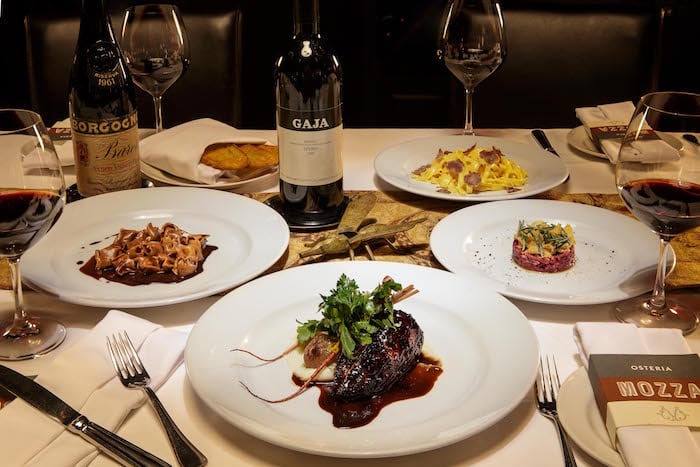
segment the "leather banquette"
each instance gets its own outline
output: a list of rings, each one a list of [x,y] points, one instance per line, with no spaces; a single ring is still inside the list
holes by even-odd
[[[198,117],[209,117],[235,125],[241,124],[242,12],[235,2],[217,1],[193,1],[179,6],[187,29],[191,51],[191,66],[182,77],[163,95],[163,112],[164,126],[169,127]],[[68,117],[68,84],[71,64],[79,28],[80,14],[80,2],[72,1],[70,7],[64,2],[46,2],[42,8],[30,7],[25,19],[27,59],[31,105],[42,114],[47,124]],[[136,88],[140,126],[154,127],[154,110],[151,96]],[[124,11],[129,4],[124,1],[113,0],[109,2],[113,27],[118,38]]]

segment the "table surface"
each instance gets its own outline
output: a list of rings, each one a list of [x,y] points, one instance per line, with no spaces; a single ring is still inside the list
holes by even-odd
[[[326,465],[331,462],[338,467],[349,465],[374,466],[472,465],[483,466],[524,465],[561,466],[563,462],[558,438],[552,423],[537,412],[533,399],[528,396],[507,416],[490,428],[472,437],[447,447],[411,456],[379,459],[332,459],[284,449],[254,438],[232,426],[206,407],[195,395],[182,364],[157,393],[176,422],[186,434],[208,457],[211,465],[265,466],[270,465],[302,466],[307,467]],[[530,321],[539,340],[541,352],[555,355],[562,379],[581,366],[572,336],[572,325],[579,321],[611,321],[612,304],[588,306],[568,306],[531,303],[513,299],[514,303]],[[455,129],[345,129],[343,141],[344,187],[348,190],[394,190],[374,174],[373,160],[380,151],[395,144],[415,138],[457,133]],[[612,166],[607,160],[580,153],[567,144],[566,136],[570,129],[547,129],[546,133],[570,170],[570,180],[553,190],[563,193],[616,193]],[[52,297],[26,290],[25,297],[28,307],[56,317],[69,327],[69,335],[61,348],[46,356],[30,361],[8,363],[11,367],[25,374],[37,374],[58,354],[102,319],[108,310],[63,303]],[[120,428],[119,433],[170,462],[176,462],[150,406],[145,405],[132,414]],[[189,329],[206,310],[221,297],[216,296],[171,306],[127,310],[132,314],[168,327]],[[532,145],[538,144],[527,129],[506,129],[502,130],[477,130],[478,135],[497,136]],[[13,307],[10,291],[0,291],[0,310],[8,315]],[[246,185],[236,190],[246,192],[277,191],[276,180],[266,186]],[[578,463],[582,466],[600,465],[578,448],[573,447]],[[249,134],[276,142],[276,132],[271,130],[250,130]],[[688,336],[688,343],[695,352],[700,352],[700,331]],[[112,460],[100,455],[91,465],[112,465]],[[73,168],[66,169],[67,183],[74,183]],[[505,342],[503,352],[518,352]]]

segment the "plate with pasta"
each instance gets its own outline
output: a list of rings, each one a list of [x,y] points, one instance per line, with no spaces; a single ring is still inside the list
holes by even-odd
[[[536,146],[519,143],[500,138],[458,135],[448,135],[415,139],[385,149],[375,159],[375,171],[382,180],[402,190],[429,197],[459,201],[487,201],[513,199],[531,196],[548,190],[564,182],[570,172],[560,158]]]

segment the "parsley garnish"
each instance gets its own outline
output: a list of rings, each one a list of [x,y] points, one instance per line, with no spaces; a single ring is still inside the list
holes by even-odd
[[[354,351],[357,345],[366,345],[372,342],[372,335],[380,329],[394,327],[394,315],[392,298],[393,292],[401,290],[402,286],[391,279],[380,284],[371,292],[362,292],[355,281],[342,274],[336,284],[336,288],[327,296],[321,295],[322,301],[318,306],[323,315],[321,320],[309,320],[299,325],[297,329],[297,339],[300,344],[305,344],[315,335],[320,332],[326,332],[331,338],[339,341],[341,350],[347,358],[354,359]]]

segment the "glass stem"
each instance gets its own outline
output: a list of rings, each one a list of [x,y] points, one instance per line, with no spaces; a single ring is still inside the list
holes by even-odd
[[[155,110],[155,120],[156,132],[160,132],[163,130],[162,117],[162,96],[154,96],[153,98]]]
[[[21,277],[19,267],[20,257],[8,258],[10,270],[15,307],[13,322],[8,328],[4,330],[2,336],[16,338],[39,333],[39,329],[35,323],[31,322],[24,308]]]
[[[662,236],[660,239],[660,244],[659,261],[657,266],[656,277],[650,302],[652,310],[657,310],[659,310],[659,316],[666,307],[665,289],[667,256],[670,244],[670,241],[666,239]],[[652,311],[652,314],[657,314],[653,311]]]
[[[473,90],[465,86],[466,105],[465,120],[465,126],[463,132],[464,135],[474,135],[474,130],[472,122],[472,104]]]

